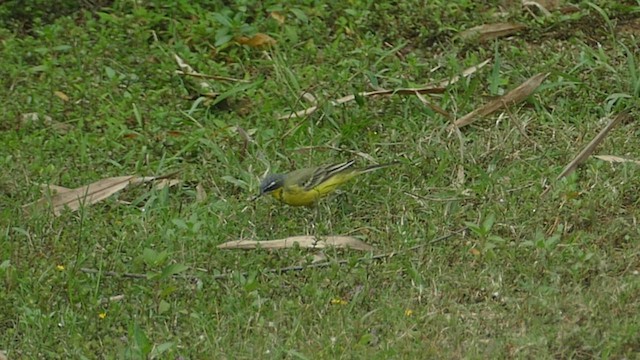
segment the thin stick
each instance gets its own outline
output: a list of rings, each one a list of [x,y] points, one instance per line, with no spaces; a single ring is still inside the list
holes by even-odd
[[[624,112],[619,114],[611,120],[609,122],[583,149],[563,170],[557,177],[556,181],[570,174],[593,153],[596,148],[604,139],[611,130],[618,124],[629,117],[629,112]],[[540,197],[545,195],[552,189],[552,184],[541,193]]]

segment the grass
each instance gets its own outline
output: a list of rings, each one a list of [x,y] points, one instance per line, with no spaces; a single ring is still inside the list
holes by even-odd
[[[0,124],[0,226],[0,349],[11,358],[500,358],[632,358],[640,352],[639,204],[640,168],[634,163],[613,164],[590,158],[569,177],[554,181],[563,168],[606,124],[602,119],[627,110],[638,119],[640,6],[637,2],[585,2],[566,15],[558,11],[547,17],[506,2],[414,1],[398,6],[362,1],[255,5],[241,0],[222,8],[218,2],[113,2],[90,3],[75,12],[62,5],[59,16],[17,13],[11,2],[0,6],[0,32],[3,120]],[[266,198],[251,202],[263,173],[357,158],[362,166],[369,162],[356,154],[365,154],[382,163],[398,160],[402,165],[365,176],[319,206],[319,221],[312,223],[313,210],[286,207]],[[457,118],[514,88],[539,71],[552,73],[528,101],[481,119],[455,133],[449,131],[450,121],[409,95],[359,99],[347,105],[331,106],[330,100],[379,87],[411,87],[448,79],[491,57],[491,64],[430,100]],[[20,207],[41,197],[40,183],[76,188],[109,176],[164,174],[179,170],[180,186],[159,190],[146,186],[134,187],[98,204],[56,217],[44,209],[26,214]],[[336,249],[324,251],[332,266],[285,273],[265,271],[308,262],[313,253],[305,249],[222,251],[215,246],[233,239],[275,239],[302,234],[348,234],[362,237],[380,253],[399,252],[386,259],[358,261],[364,254]],[[639,123],[631,120],[613,130],[595,152],[639,160]],[[523,22],[528,28],[517,35],[484,43],[456,38],[460,31],[495,21]],[[201,73],[236,78],[244,82],[209,81],[215,99],[200,98],[198,81],[175,74],[174,52]],[[278,116],[310,106],[300,95],[309,91],[318,101],[319,111],[302,119],[277,120]],[[278,42],[272,49],[240,46],[233,38],[267,33]],[[148,274],[146,280],[108,276],[107,272]],[[435,244],[431,240],[466,227],[468,231]],[[82,273],[79,268],[97,268],[98,274]],[[539,196],[549,183],[554,185],[545,197]]]

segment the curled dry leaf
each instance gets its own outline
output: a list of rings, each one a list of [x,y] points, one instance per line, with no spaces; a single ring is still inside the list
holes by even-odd
[[[488,115],[503,107],[520,102],[525,99],[535,91],[549,74],[550,73],[539,73],[530,78],[516,88],[504,95],[478,108],[458,119],[454,123],[455,126],[462,127],[470,124],[478,118]]]
[[[601,160],[613,163],[624,163],[628,162],[640,165],[640,160],[636,160],[624,158],[612,155],[595,155],[594,157]]]
[[[276,44],[276,40],[268,35],[261,33],[259,33],[249,38],[243,36],[235,38],[237,42],[242,45],[246,45],[252,47],[259,47],[272,46]]]
[[[525,28],[525,26],[521,24],[513,23],[497,23],[493,24],[486,24],[474,27],[464,31],[460,33],[460,37],[464,39],[476,38],[481,42],[487,41],[501,37],[512,35]]]
[[[353,237],[347,236],[329,236],[318,238],[311,236],[294,236],[282,239],[264,241],[242,240],[237,240],[224,243],[217,246],[220,249],[254,249],[258,248],[269,249],[280,249],[296,247],[317,249],[331,246],[339,248],[350,248],[355,250],[368,251],[374,250],[373,247]]]
[[[270,16],[275,20],[281,25],[283,25],[285,22],[285,16],[278,12],[274,11],[270,13]]]
[[[201,203],[206,201],[207,199],[207,194],[205,189],[201,182],[196,185],[196,203]]]
[[[65,92],[59,91],[54,91],[54,95],[60,99],[65,102],[68,102],[70,100],[69,96],[64,93]]]

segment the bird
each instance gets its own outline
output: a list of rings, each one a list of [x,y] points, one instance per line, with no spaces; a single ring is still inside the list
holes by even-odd
[[[276,173],[268,174],[262,181],[260,185],[260,192],[256,199],[264,195],[269,195],[282,202],[291,206],[305,206],[310,207],[316,204],[317,201],[333,192],[341,185],[359,175],[397,164],[393,163],[374,165],[363,168],[355,168],[355,159],[342,163],[312,167],[296,170],[286,173]]]

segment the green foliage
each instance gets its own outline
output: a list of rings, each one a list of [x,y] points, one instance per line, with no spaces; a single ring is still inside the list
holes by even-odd
[[[11,358],[160,358],[353,358],[634,358],[640,338],[637,223],[640,206],[639,167],[634,163],[609,163],[591,157],[564,179],[554,181],[559,173],[605,124],[607,116],[627,110],[637,119],[640,79],[633,22],[639,7],[633,2],[590,1],[569,12],[553,10],[551,15],[497,1],[412,1],[391,3],[364,0],[334,1],[57,1],[27,0],[0,3],[0,101],[3,105],[0,140],[0,348]],[[263,174],[353,158],[364,164],[400,161],[400,165],[365,175],[313,209],[288,208],[265,196],[252,202]],[[76,188],[110,176],[173,174],[182,182],[160,189],[150,184],[134,186],[99,203],[55,217],[46,210],[21,207],[42,197],[41,183]],[[423,98],[457,118],[506,93],[539,71],[552,74],[527,101],[489,115],[458,131],[450,131],[451,120],[413,95],[363,96],[361,92],[423,86],[451,79],[489,58],[489,65],[447,87],[445,93]],[[379,259],[352,250],[325,249],[320,253],[294,247],[286,250],[220,250],[217,245],[235,239],[282,239],[293,235],[355,235],[389,256]],[[637,160],[640,135],[636,120],[616,127],[595,152]],[[520,34],[483,43],[455,40],[459,31],[498,21],[523,23],[528,27]],[[269,48],[241,45],[236,39],[265,33],[278,42]],[[268,271],[309,264],[322,255],[330,265],[298,271]],[[180,76],[175,55],[203,76]],[[318,110],[299,119],[281,116],[313,106]],[[467,230],[440,243],[431,240],[463,228]],[[331,102],[349,94],[355,99],[342,105]]]

